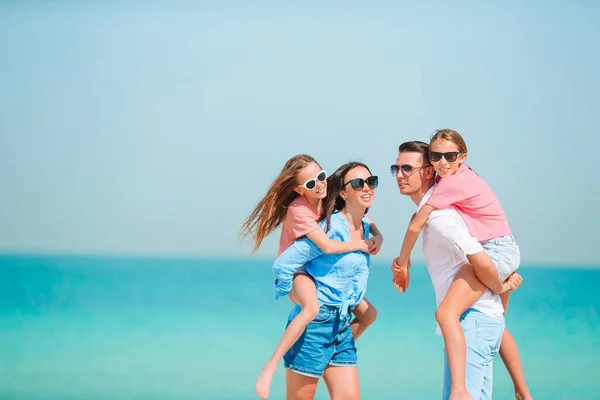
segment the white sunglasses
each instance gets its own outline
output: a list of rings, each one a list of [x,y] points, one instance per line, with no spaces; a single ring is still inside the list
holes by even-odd
[[[298,185],[298,187],[303,187],[308,190],[313,190],[316,188],[317,182],[323,182],[325,181],[327,177],[327,173],[323,170],[321,170],[317,176],[315,178],[307,180],[304,184]]]

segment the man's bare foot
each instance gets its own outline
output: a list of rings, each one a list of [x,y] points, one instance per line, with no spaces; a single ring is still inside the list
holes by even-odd
[[[265,365],[261,371],[257,380],[255,390],[258,397],[263,399],[267,399],[270,393],[270,385],[274,374],[276,370],[277,364],[269,360]]]
[[[515,396],[516,400],[533,400],[533,398],[530,394],[529,392],[523,394],[517,391],[515,391]]]
[[[464,390],[451,390],[450,397],[449,395],[449,400],[473,400],[471,396],[466,389],[462,389]]]

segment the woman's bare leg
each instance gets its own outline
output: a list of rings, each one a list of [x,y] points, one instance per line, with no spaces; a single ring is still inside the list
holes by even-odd
[[[355,366],[328,366],[325,370],[323,377],[327,386],[330,397],[331,400],[360,400],[360,391],[358,375],[358,368]]]
[[[351,311],[355,317],[351,323],[350,326],[352,330],[352,334],[355,342],[361,334],[374,322],[377,317],[377,311],[373,305],[365,298]]]
[[[291,369],[286,369],[286,400],[313,400],[317,389],[318,379],[301,375],[290,370]]]
[[[472,398],[469,394],[466,387],[466,341],[459,320],[461,314],[477,300],[488,289],[476,276],[470,264],[465,264],[458,273],[447,294],[435,313],[436,319],[442,331],[447,355],[451,381],[450,400],[471,400]]]
[[[257,395],[261,398],[265,399],[269,396],[270,390],[270,385],[278,364],[288,350],[292,347],[302,334],[308,325],[319,313],[319,305],[317,297],[315,284],[310,276],[303,274],[299,274],[294,279],[292,291],[290,295],[290,299],[297,304],[301,306],[302,310],[290,323],[286,329],[274,352],[261,371],[257,380],[255,390]]]

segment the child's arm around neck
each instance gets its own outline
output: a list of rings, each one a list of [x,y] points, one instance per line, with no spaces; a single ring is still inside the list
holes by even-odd
[[[364,240],[358,241],[346,242],[330,239],[324,231],[323,229],[317,229],[305,235],[320,248],[325,254],[337,254],[350,252],[358,250],[366,252],[368,251],[368,247]]]

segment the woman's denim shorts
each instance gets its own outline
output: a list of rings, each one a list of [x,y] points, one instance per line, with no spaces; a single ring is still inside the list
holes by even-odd
[[[335,366],[357,366],[357,352],[350,325],[351,313],[347,313],[345,317],[340,318],[340,308],[332,306],[321,305],[318,316],[309,324],[299,339],[284,356],[284,366],[299,374],[320,379],[328,365]],[[287,326],[299,312],[301,307],[296,306],[288,318]]]
[[[503,281],[507,279],[511,274],[517,270],[520,264],[520,249],[512,235],[508,235],[506,236],[500,237],[480,242],[485,251],[497,267],[500,276]]]

